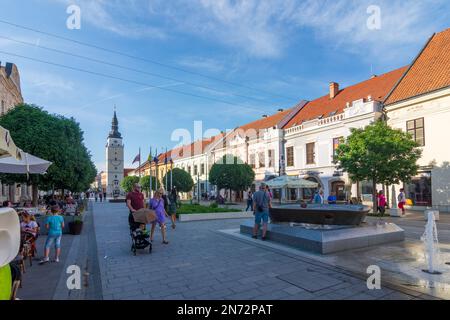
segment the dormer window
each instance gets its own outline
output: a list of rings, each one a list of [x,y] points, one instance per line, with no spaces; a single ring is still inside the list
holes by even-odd
[[[329,116],[333,116],[337,113],[337,109],[336,111],[331,112],[330,111]]]

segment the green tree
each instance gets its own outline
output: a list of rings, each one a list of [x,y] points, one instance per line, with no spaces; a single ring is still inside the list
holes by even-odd
[[[33,198],[36,202],[38,187],[44,190],[57,189],[66,189],[76,193],[87,190],[97,173],[89,152],[84,144],[83,132],[78,124],[73,118],[69,119],[59,115],[49,113],[34,105],[20,104],[0,118],[0,125],[8,129],[17,146],[26,152],[52,162],[45,175],[30,175],[29,179],[24,175],[1,175],[1,180],[8,182],[25,182],[33,186]]]
[[[245,190],[251,186],[255,178],[255,174],[250,165],[246,164],[240,159],[231,155],[226,155],[213,165],[209,174],[209,182],[218,187],[218,190],[225,189],[229,189],[238,192]]]
[[[179,168],[173,168],[172,181],[173,186],[176,187],[177,191],[182,192],[191,192],[194,186],[194,182],[190,174],[186,171]],[[166,189],[170,188],[170,183],[171,171],[167,171],[167,179],[169,186],[166,186]],[[162,180],[162,181],[166,181],[166,176],[164,176]]]
[[[409,181],[417,172],[418,168],[417,161],[421,155],[421,151],[418,147],[418,144],[412,139],[411,135],[400,130],[391,128],[384,121],[377,121],[372,124],[367,126],[363,129],[351,129],[351,134],[347,138],[345,142],[339,145],[336,152],[335,162],[339,168],[347,172],[353,181],[359,181],[368,180],[372,181],[373,189],[373,207],[375,212],[377,207],[376,184],[379,183],[386,185],[397,184],[403,181]]]
[[[137,176],[126,176],[128,177],[124,177],[120,184],[122,189],[126,192],[131,192],[135,183],[139,183],[140,181],[139,177]]]
[[[150,176],[142,176],[139,182],[142,188],[142,190],[148,193],[150,190]],[[155,191],[156,191],[156,179],[153,175],[152,177],[152,190]],[[160,182],[158,180],[158,187],[160,186]]]

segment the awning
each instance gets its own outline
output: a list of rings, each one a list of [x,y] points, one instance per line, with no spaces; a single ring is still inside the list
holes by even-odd
[[[21,160],[22,156],[21,155],[21,150],[17,147],[12,139],[8,130],[0,126],[0,158],[7,157],[12,157],[17,160]]]
[[[269,187],[274,188],[294,188],[292,189],[301,188],[316,188],[318,187],[318,183],[303,179],[299,178],[299,177],[283,175],[268,181],[266,183]]]

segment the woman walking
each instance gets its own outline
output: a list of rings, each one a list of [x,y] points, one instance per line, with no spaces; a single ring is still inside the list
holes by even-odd
[[[176,227],[176,218],[177,198],[177,192],[175,187],[173,187],[170,194],[168,198],[169,202],[168,209],[169,207],[168,212],[171,218],[172,224],[172,229],[175,229]]]
[[[380,212],[380,217],[383,217],[385,212],[386,202],[386,198],[384,194],[383,190],[380,190],[378,194],[378,209]]]
[[[162,244],[166,244],[170,243],[166,240],[166,227],[165,220],[166,216],[168,216],[164,208],[164,200],[160,191],[156,191],[154,197],[150,200],[149,207],[155,211],[157,218],[157,219],[152,225],[151,229],[151,233],[150,238],[152,243],[153,242],[153,238],[156,225],[156,223],[158,223],[161,229],[162,236],[163,240]]]

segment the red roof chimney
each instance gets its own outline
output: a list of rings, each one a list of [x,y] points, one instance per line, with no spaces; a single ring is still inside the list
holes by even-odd
[[[338,94],[339,90],[339,84],[335,82],[330,82],[329,91],[330,89],[329,96],[330,94],[330,99],[332,99]]]

